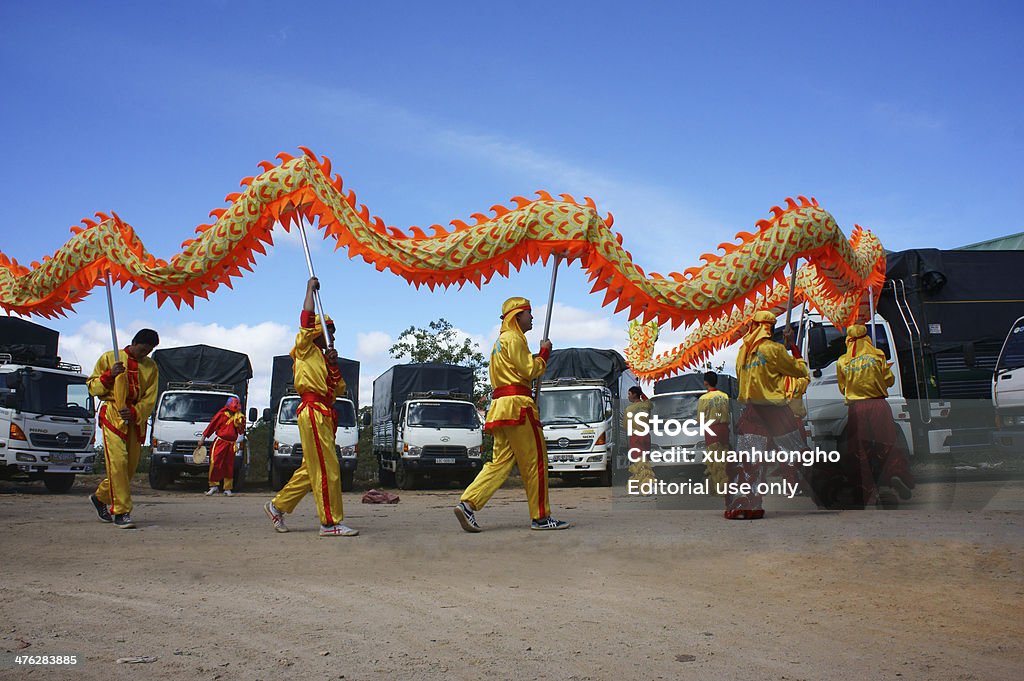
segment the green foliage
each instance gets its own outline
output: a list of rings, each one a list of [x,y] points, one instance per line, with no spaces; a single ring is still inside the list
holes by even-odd
[[[427,329],[411,326],[401,333],[397,341],[388,351],[394,359],[408,358],[410,363],[436,362],[471,367],[475,373],[474,395],[479,399],[490,392],[487,370],[487,362],[477,343],[468,338],[460,339],[455,327],[445,318],[429,322]]]

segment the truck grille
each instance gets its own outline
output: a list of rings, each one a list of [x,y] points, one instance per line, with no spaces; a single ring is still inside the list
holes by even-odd
[[[178,454],[186,454],[191,455],[199,444],[199,441],[174,441],[172,449],[172,452]]]
[[[424,446],[421,456],[438,457],[467,457],[467,448],[463,446],[452,446],[439,445],[435,446]]]
[[[293,447],[291,455],[297,457],[301,457],[303,453],[303,449],[301,443],[296,443]],[[336,454],[340,457],[341,453],[340,446],[335,445]]]
[[[49,449],[78,450],[84,449],[89,445],[90,439],[88,436],[71,436],[66,433],[52,434],[46,434],[32,433],[30,436],[30,442],[33,447]]]
[[[586,439],[577,439],[559,438],[557,439],[546,439],[545,443],[548,450],[556,449],[560,451],[573,450],[589,450],[594,440]]]

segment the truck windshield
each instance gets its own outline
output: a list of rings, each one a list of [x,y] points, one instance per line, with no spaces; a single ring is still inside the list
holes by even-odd
[[[1024,366],[1024,319],[1020,319],[1014,326],[1009,333],[1005,342],[996,367],[996,372],[1007,371],[1019,368]]]
[[[94,414],[93,400],[88,391],[85,377],[66,375],[29,369],[22,371],[21,387],[18,391],[20,410],[30,413],[79,418],[91,418]]]
[[[291,397],[282,399],[277,423],[281,424],[294,425],[298,423],[297,412],[301,400],[297,397]],[[338,426],[345,428],[355,427],[355,411],[352,403],[346,400],[335,400],[334,407],[338,417]]]
[[[696,418],[697,414],[697,402],[700,396],[699,394],[681,394],[675,395],[670,394],[666,395],[656,395],[651,398],[652,406],[652,416],[657,416],[664,420],[670,419],[681,420]]]
[[[538,407],[541,423],[545,425],[558,422],[597,423],[604,421],[604,407],[601,390],[587,389],[585,390],[554,390],[544,391],[540,398]]]
[[[475,429],[479,427],[479,421],[476,410],[470,403],[441,403],[417,402],[410,405],[408,409],[407,425],[413,427],[454,428]]]
[[[228,396],[223,394],[203,393],[164,393],[158,412],[157,419],[164,421],[200,422],[208,422],[226,403]]]
[[[846,351],[846,336],[844,332],[829,324],[813,324],[810,329],[808,339],[808,355],[807,359],[810,369],[823,369],[838,360]],[[877,340],[875,346],[883,352],[887,360],[891,360],[891,355],[889,343],[884,326],[879,324],[875,326]],[[868,333],[870,338],[871,328],[869,324]]]

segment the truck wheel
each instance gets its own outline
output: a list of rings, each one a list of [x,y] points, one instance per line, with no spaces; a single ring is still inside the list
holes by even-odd
[[[157,466],[151,461],[149,472],[149,482],[152,489],[157,490],[165,490],[173,480],[173,474],[161,467]]]
[[[70,491],[73,485],[76,475],[73,473],[45,473],[43,479],[45,487],[50,493],[59,494],[64,494]]]
[[[354,484],[354,471],[341,471],[341,485],[342,491],[352,491]]]
[[[394,474],[395,482],[400,490],[409,490],[414,489],[417,485],[419,476],[416,474],[407,470],[405,466],[400,462],[399,462],[396,473]]]
[[[598,482],[599,486],[607,487],[611,487],[613,483],[613,478],[612,471],[609,464],[609,466],[606,470],[602,471],[598,478]]]
[[[233,485],[232,489],[236,492],[241,490],[244,486],[247,473],[247,466],[244,464],[235,465],[233,472]]]
[[[284,477],[282,470],[277,465],[272,463],[271,467],[270,484],[273,491],[277,491],[281,490],[287,481]]]

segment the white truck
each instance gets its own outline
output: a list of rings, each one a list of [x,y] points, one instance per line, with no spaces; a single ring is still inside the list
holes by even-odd
[[[155,350],[152,356],[160,371],[157,402],[151,420],[151,447],[149,471],[149,482],[152,489],[163,490],[181,476],[206,478],[209,470],[209,463],[196,464],[192,453],[202,440],[202,435],[214,415],[224,406],[230,397],[237,397],[245,410],[248,382],[252,375],[251,363],[245,354],[205,345],[195,345]],[[249,460],[246,438],[243,433],[238,439],[234,467],[234,490],[240,489],[245,481]],[[249,409],[249,421],[255,421],[256,409]]]
[[[287,355],[274,357],[272,371],[270,405],[268,417],[272,415],[270,441],[270,452],[268,458],[268,479],[273,490],[280,490],[303,461],[303,452],[299,433],[297,411],[302,398],[293,390],[293,359]],[[357,461],[358,430],[356,416],[358,408],[359,374],[359,361],[339,357],[337,363],[346,384],[346,396],[335,399],[334,408],[338,418],[338,427],[336,431],[336,452],[340,463],[342,491],[350,491],[353,487]]]
[[[42,480],[49,492],[65,493],[70,490],[78,473],[92,473],[95,461],[95,403],[88,390],[81,366],[61,362],[57,354],[58,332],[18,318],[0,317],[0,479]]]
[[[679,375],[655,382],[650,400],[652,404],[651,414],[658,417],[664,422],[671,420],[681,423],[691,419],[698,419],[697,404],[699,399],[706,391],[703,386],[703,372]],[[702,461],[702,453],[705,448],[703,435],[697,432],[682,430],[673,434],[662,429],[651,434],[651,449],[657,451],[687,451],[696,453],[693,458],[681,457],[677,461],[656,463],[653,467],[658,477],[662,479],[689,477],[697,481],[704,473],[705,467]],[[735,430],[741,409],[737,401],[738,383],[734,376],[719,372],[717,388],[730,397],[730,442],[735,444]]]
[[[1020,456],[1024,451],[1024,316],[1014,322],[1002,346],[993,376],[992,393],[993,406],[996,413],[996,430],[994,440],[997,449],[1004,454]]]
[[[611,486],[616,469],[624,468],[625,436],[622,425],[628,389],[638,383],[617,351],[588,348],[567,348],[553,351],[540,386],[538,409],[548,455],[548,473],[565,481],[578,481],[584,478],[595,478],[602,486]]]
[[[382,485],[396,485],[401,489],[414,489],[423,478],[444,481],[457,480],[464,485],[470,483],[482,467],[482,425],[476,407],[470,398],[473,389],[474,373],[472,368],[440,363],[414,363],[394,366],[375,379],[373,386],[373,450],[378,462],[378,475]]]

